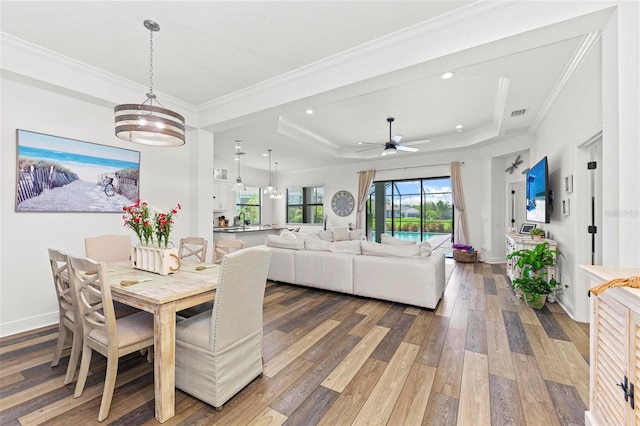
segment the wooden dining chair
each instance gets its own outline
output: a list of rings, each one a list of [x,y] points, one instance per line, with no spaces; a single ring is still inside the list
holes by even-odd
[[[74,394],[74,399],[82,395],[88,374],[92,355],[94,350],[107,358],[107,364],[104,388],[98,417],[98,421],[104,420],[108,415],[114,390],[119,357],[153,346],[154,342],[154,326],[153,315],[142,311],[122,318],[116,319],[105,262],[98,263],[90,259],[76,258],[70,256],[68,264],[70,279],[70,285],[77,303],[79,315],[82,323],[83,335],[82,357],[79,374]]]
[[[217,285],[213,309],[176,323],[176,344],[175,363],[176,387],[213,406],[218,410],[232,397],[263,372],[262,348],[263,344],[263,304],[265,288],[271,255],[271,248],[259,246],[224,255]]]
[[[129,261],[131,254],[131,238],[127,235],[103,235],[99,236],[85,238],[85,253],[87,257],[96,261],[109,263]]]
[[[206,256],[207,252],[208,242],[205,238],[199,237],[186,237],[180,239],[179,250],[178,255],[180,259],[183,259],[191,257],[195,257],[198,261],[202,262],[206,262]]]
[[[51,366],[53,367],[57,366],[63,350],[69,341],[71,341],[71,351],[67,370],[64,381],[65,386],[73,381],[82,347],[82,325],[69,281],[68,260],[67,254],[55,249],[48,249],[50,263],[59,309],[59,325],[58,338]]]
[[[219,240],[215,242],[213,263],[221,263],[224,256],[228,254],[245,248],[244,242],[240,240],[230,239],[224,240]]]

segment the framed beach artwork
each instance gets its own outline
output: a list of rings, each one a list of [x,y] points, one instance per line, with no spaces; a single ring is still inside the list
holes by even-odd
[[[16,212],[122,212],[122,207],[136,201],[139,197],[140,152],[136,151],[17,129],[17,147]]]

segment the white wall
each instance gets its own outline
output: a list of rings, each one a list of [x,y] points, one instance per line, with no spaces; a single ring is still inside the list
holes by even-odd
[[[212,217],[204,199],[201,207],[199,193],[211,193],[210,181],[192,179],[202,173],[211,175],[211,171],[201,173],[200,168],[212,168],[212,138],[203,142],[202,151],[207,152],[198,162],[190,161],[193,152],[199,150],[198,136],[204,137],[207,132],[196,135],[190,132],[186,146],[174,148],[160,148],[127,144],[114,136],[113,109],[60,93],[57,93],[2,76],[0,169],[1,182],[0,191],[0,229],[1,233],[0,268],[0,334],[5,335],[57,322],[57,305],[46,248],[52,247],[79,256],[84,255],[84,237],[104,234],[134,234],[124,228],[121,213],[45,213],[15,212],[16,158],[16,129],[21,129],[141,151],[140,195],[152,205],[166,210],[181,202],[183,208],[176,217],[172,239],[203,231],[195,217]]]

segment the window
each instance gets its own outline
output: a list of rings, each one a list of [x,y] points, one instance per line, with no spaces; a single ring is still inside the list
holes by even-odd
[[[287,223],[300,224],[323,224],[323,186],[317,186],[315,187],[297,187],[287,188]]]
[[[252,224],[259,224],[261,221],[261,207],[260,202],[261,198],[260,196],[261,192],[260,188],[247,186],[245,191],[236,191],[236,216],[239,216],[241,212],[244,212],[245,220],[249,220]]]
[[[453,207],[450,177],[430,178],[374,182],[371,187],[367,210],[367,227],[371,232],[372,239],[376,238],[376,233],[386,233],[401,239],[415,241],[424,241],[437,234],[451,234],[453,230]],[[379,199],[376,203],[376,194]]]

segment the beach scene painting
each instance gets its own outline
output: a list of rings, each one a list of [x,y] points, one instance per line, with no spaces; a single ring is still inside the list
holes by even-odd
[[[140,152],[18,129],[17,134],[17,163],[16,212],[108,212],[121,213],[123,205],[128,205],[139,199]]]

